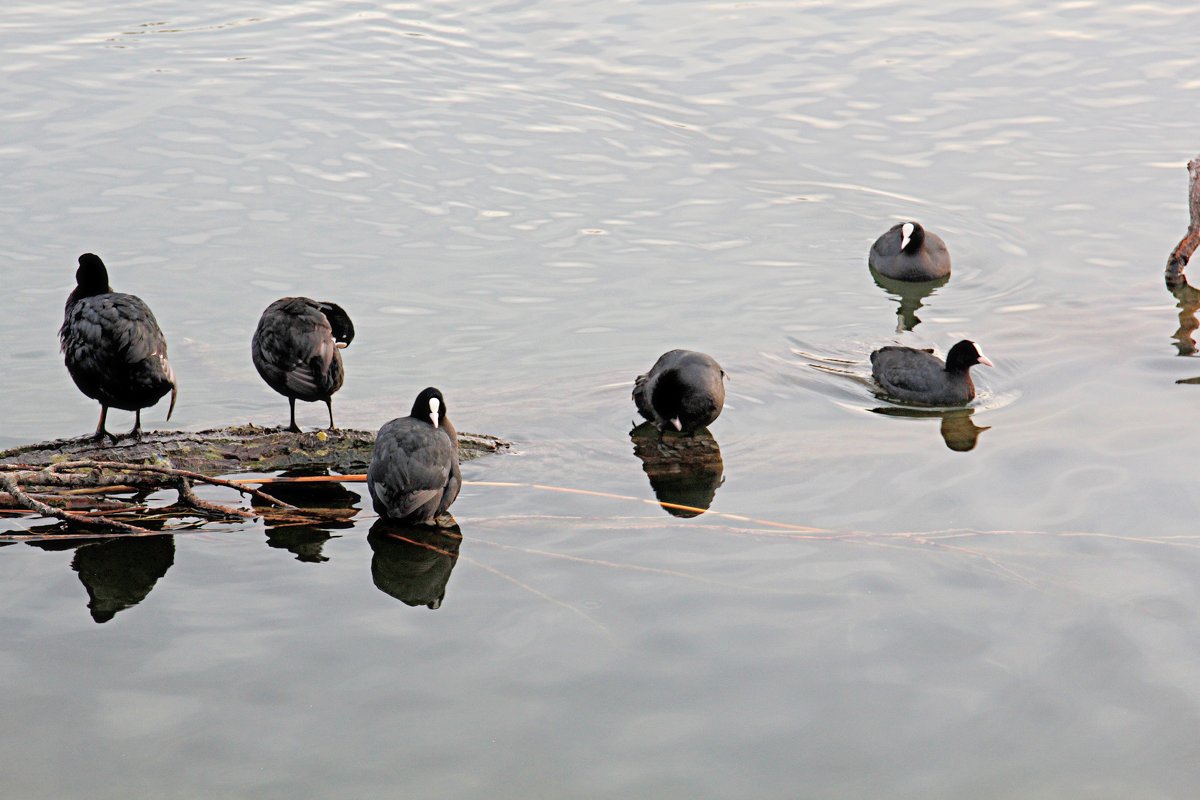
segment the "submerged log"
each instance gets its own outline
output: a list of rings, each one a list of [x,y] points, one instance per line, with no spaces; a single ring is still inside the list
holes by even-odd
[[[338,472],[363,472],[369,463],[375,432],[350,429],[294,433],[282,428],[263,428],[252,424],[197,432],[175,431],[144,432],[140,439],[124,438],[113,444],[109,439],[98,443],[89,436],[20,446],[0,452],[0,464],[20,464],[41,468],[65,461],[87,460],[166,465],[211,476],[240,472],[270,472],[301,469],[326,469]],[[460,459],[464,461],[508,449],[510,444],[496,437],[459,432]]]

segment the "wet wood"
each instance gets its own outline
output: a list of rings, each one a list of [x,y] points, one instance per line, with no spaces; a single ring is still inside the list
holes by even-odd
[[[0,452],[0,464],[19,464],[43,468],[64,461],[90,460],[163,465],[211,476],[241,472],[271,472],[302,469],[326,469],[338,472],[362,472],[369,464],[375,432],[350,429],[293,433],[284,429],[245,425],[197,432],[145,432],[140,439],[124,438],[115,443],[107,439],[99,444],[89,436],[21,446]],[[509,444],[496,437],[459,432],[460,459],[464,461],[509,449]]]
[[[1165,275],[1168,286],[1178,286],[1186,283],[1183,271],[1193,253],[1200,244],[1200,156],[1188,162],[1189,182],[1189,202],[1190,222],[1187,232],[1168,258]]]
[[[282,428],[262,428],[251,425],[198,432],[152,432],[135,438],[98,442],[90,437],[27,445],[0,452],[0,511],[19,509],[59,521],[66,526],[60,533],[71,533],[81,528],[104,531],[93,535],[151,536],[161,534],[161,523],[152,529],[142,526],[167,516],[206,520],[263,518],[277,524],[308,524],[344,515],[344,509],[301,509],[249,485],[215,476],[234,473],[314,472],[353,473],[367,469],[375,433],[357,430],[318,431],[298,434]],[[251,497],[254,511],[223,505],[198,497],[191,487],[196,483],[229,488]],[[460,458],[467,460],[508,449],[508,443],[491,436],[459,434]],[[179,499],[172,506],[149,508],[140,498],[162,489],[175,489]],[[134,500],[115,500],[112,495],[134,493]]]

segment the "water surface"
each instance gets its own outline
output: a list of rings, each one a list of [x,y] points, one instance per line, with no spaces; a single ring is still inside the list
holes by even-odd
[[[87,432],[98,411],[69,381],[55,337],[79,252],[100,253],[117,289],[142,295],[162,322],[182,389],[174,420],[147,411],[150,425],[184,429],[285,421],[286,402],[258,380],[247,352],[258,313],[284,293],[338,301],[356,321],[337,421],[371,429],[406,411],[422,386],[442,387],[457,427],[512,439],[516,452],[466,464],[458,548],[383,547],[355,484],[342,501],[363,510],[342,526],[293,530],[221,526],[133,543],[14,542],[0,551],[4,795],[26,798],[385,796],[489,797],[1190,797],[1200,781],[1196,519],[1191,457],[1200,445],[1194,343],[1195,301],[1164,290],[1160,270],[1187,225],[1185,160],[1197,154],[1200,57],[1181,43],[1200,20],[1191,3],[1000,2],[987,9],[898,3],[479,3],[127,4],[112,9],[55,0],[0,11],[0,172],[8,290],[0,300],[0,446]],[[691,496],[712,504],[704,515],[667,514],[632,440],[631,379],[673,346],[709,351],[730,373],[726,411],[712,427],[723,480],[696,476]],[[979,340],[997,368],[976,370],[980,394],[969,413],[910,415],[876,397],[865,381],[871,349],[893,342],[944,350],[964,336]],[[865,256],[879,232],[914,217],[948,241],[956,269],[902,325],[908,300],[871,279]],[[498,482],[584,488],[597,496],[481,484]],[[305,406],[301,425],[321,424],[324,407]]]

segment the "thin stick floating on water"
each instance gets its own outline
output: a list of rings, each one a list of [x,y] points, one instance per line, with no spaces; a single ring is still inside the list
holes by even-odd
[[[492,481],[463,481],[464,486],[503,488],[523,488],[629,501],[655,506],[709,515],[715,517],[781,529],[796,533],[813,534],[831,534],[830,530],[789,523],[767,520],[680,504],[607,492],[535,483]],[[231,483],[251,483],[259,485],[271,485],[283,483],[314,483],[329,482],[366,483],[366,474],[348,474],[332,476],[304,476],[273,478],[235,479]]]

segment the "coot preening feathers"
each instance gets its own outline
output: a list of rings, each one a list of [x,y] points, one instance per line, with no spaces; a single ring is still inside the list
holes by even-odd
[[[910,221],[895,225],[877,239],[872,246],[869,255],[869,266],[885,277],[905,281],[929,281],[949,276],[951,269],[951,262],[947,247],[940,237],[926,230],[918,223]]]
[[[303,297],[285,297],[274,302],[263,312],[252,340],[252,357],[256,369],[269,386],[289,399],[290,411],[289,431],[300,432],[295,420],[295,401],[299,399],[307,402],[324,401],[329,411],[330,430],[334,429],[331,398],[344,382],[344,369],[340,351],[354,339],[354,327],[346,312],[337,304],[316,301]]]
[[[171,417],[177,396],[176,380],[167,356],[166,340],[150,308],[137,296],[112,291],[105,265],[97,255],[86,253],[78,258],[77,285],[68,297],[59,336],[67,368],[76,385],[83,393],[101,404],[101,413],[95,436],[97,441],[110,434],[105,429],[107,410],[112,407],[135,412],[135,425],[129,435],[140,436],[140,409],[152,406],[168,392],[172,394],[167,419]]]
[[[689,434],[712,423],[721,413],[725,397],[724,380],[726,373],[711,356],[700,352],[678,349],[663,354],[647,373],[637,377],[632,395],[640,414],[663,430],[670,427],[677,431]]]
[[[423,390],[416,399],[409,416],[393,419],[378,431],[367,476],[368,488],[376,513],[391,520],[432,526],[457,498],[462,482],[459,464],[457,434],[448,417],[444,397],[438,389],[430,387]]]
[[[949,405],[966,403],[975,397],[975,389],[969,374],[969,368],[976,364],[992,365],[972,340],[961,340],[950,349],[945,362],[933,355],[933,351],[897,346],[887,346],[871,353],[872,373],[879,386],[889,395],[897,399],[928,405]]]

